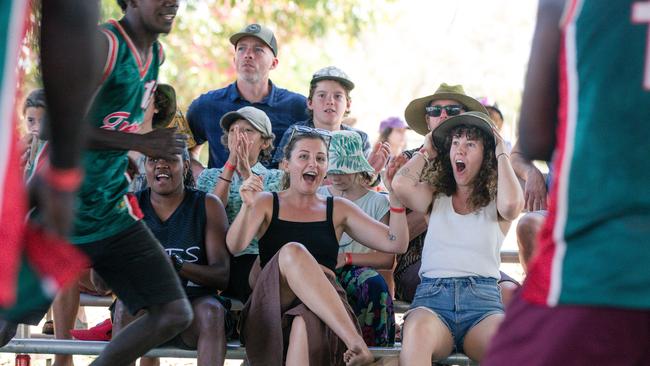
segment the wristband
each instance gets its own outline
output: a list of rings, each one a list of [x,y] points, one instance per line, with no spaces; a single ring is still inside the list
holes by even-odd
[[[347,252],[346,254],[345,252],[345,265],[351,265],[352,263],[352,253]]]
[[[229,170],[234,171],[236,170],[236,166],[232,164],[227,161],[224,165],[224,168]]]
[[[397,213],[403,213],[407,210],[406,209],[405,207],[392,207],[391,205],[390,210],[390,212]]]
[[[78,189],[83,180],[83,174],[79,168],[60,169],[52,167],[49,163],[43,168],[42,176],[45,182],[54,189],[64,192],[73,192]]]
[[[232,180],[227,179],[221,176],[218,176],[218,178],[228,183],[232,183]]]

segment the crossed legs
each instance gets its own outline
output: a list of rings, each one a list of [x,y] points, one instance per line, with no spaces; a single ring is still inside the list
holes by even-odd
[[[287,305],[293,302],[296,297],[315,314],[341,339],[348,349],[344,355],[344,359],[347,365],[365,365],[373,361],[372,355],[362,338],[357,331],[334,287],[328,281],[321,267],[303,245],[296,243],[289,243],[280,248],[278,260],[281,278],[280,291],[280,300],[283,305]],[[307,346],[305,337],[301,337],[304,341],[298,340],[298,336],[293,334],[293,330],[306,333],[305,322],[300,318],[296,318],[292,326],[287,361],[295,360],[297,364],[303,364]]]

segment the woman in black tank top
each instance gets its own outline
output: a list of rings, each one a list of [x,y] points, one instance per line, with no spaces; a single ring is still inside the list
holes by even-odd
[[[408,231],[405,214],[399,201],[391,197],[392,212],[387,226],[371,218],[351,202],[340,198],[326,198],[315,194],[327,171],[328,135],[313,129],[297,128],[285,148],[284,170],[289,183],[287,189],[278,193],[262,192],[262,177],[252,176],[244,182],[240,190],[243,204],[227,235],[228,249],[234,254],[243,250],[254,236],[258,236],[262,269],[252,285],[253,292],[242,313],[240,328],[243,342],[246,346],[247,357],[251,365],[309,364],[314,365],[361,365],[370,363],[373,359],[360,334],[358,324],[345,299],[345,293],[336,282],[333,270],[336,265],[338,241],[343,232],[360,242],[373,243],[372,248],[380,251],[396,253],[405,251],[408,243]]]

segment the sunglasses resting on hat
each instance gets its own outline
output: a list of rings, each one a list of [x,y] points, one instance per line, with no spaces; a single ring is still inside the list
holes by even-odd
[[[455,116],[461,114],[465,110],[464,106],[460,105],[447,105],[443,106],[437,105],[435,106],[429,106],[425,107],[426,115],[433,117],[439,117],[442,113],[443,108],[448,116]]]
[[[311,135],[315,134],[319,135],[323,137],[325,141],[327,146],[329,146],[332,137],[332,133],[327,130],[318,128],[314,128],[307,126],[303,126],[299,125],[297,126],[293,126],[293,130],[289,139],[290,142],[293,139],[294,135]]]

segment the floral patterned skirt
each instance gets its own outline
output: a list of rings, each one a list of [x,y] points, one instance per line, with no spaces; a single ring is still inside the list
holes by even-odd
[[[337,279],[346,293],[349,304],[357,317],[364,340],[368,346],[392,346],[395,341],[395,317],[393,307],[393,302],[384,278],[375,270],[369,267],[345,266],[336,270]]]

